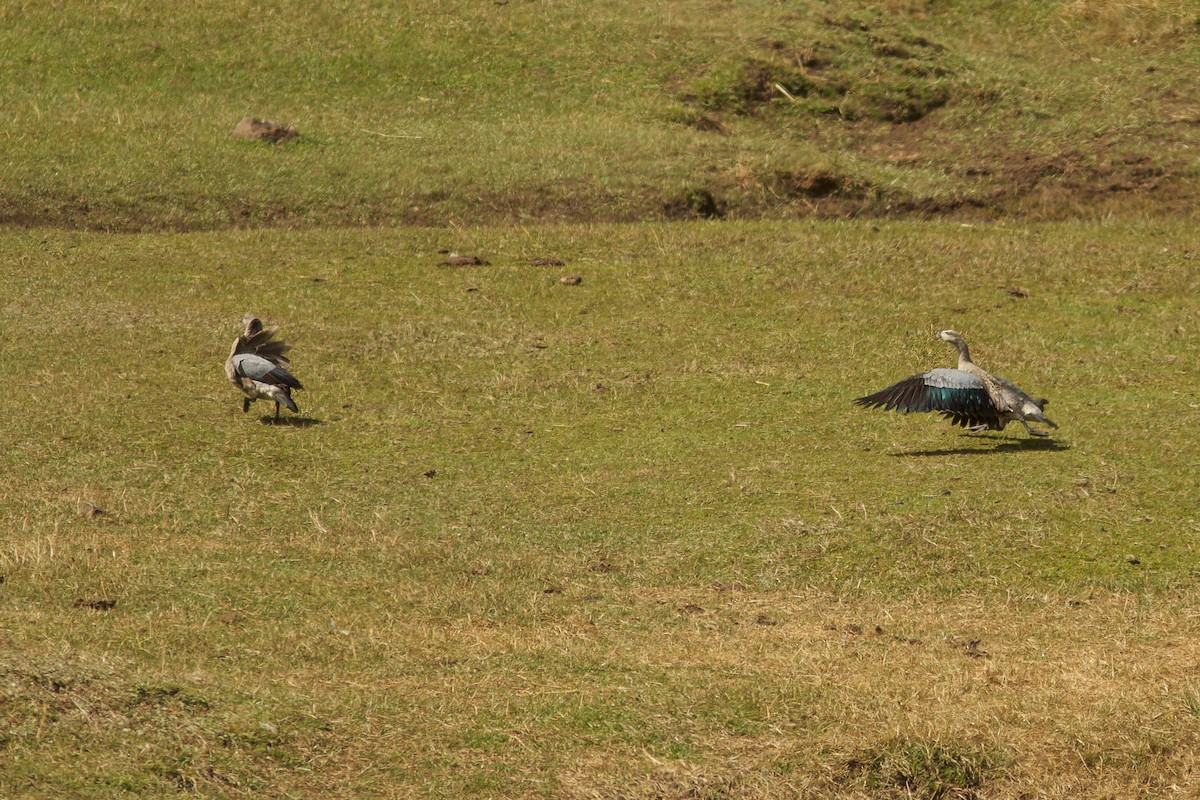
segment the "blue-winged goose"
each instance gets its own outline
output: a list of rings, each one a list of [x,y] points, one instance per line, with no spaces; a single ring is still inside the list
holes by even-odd
[[[243,412],[248,412],[253,401],[260,398],[275,401],[275,420],[279,418],[280,404],[286,406],[290,411],[298,413],[298,408],[291,397],[291,389],[303,389],[302,385],[288,370],[291,361],[285,355],[292,347],[285,342],[274,338],[275,330],[264,329],[262,322],[251,314],[243,319],[245,330],[234,342],[225,365],[225,372],[230,381],[248,396],[243,400]]]
[[[1047,432],[1031,429],[1027,421],[1035,421],[1055,428],[1059,427],[1044,415],[1045,399],[1033,399],[1007,380],[991,375],[972,362],[966,342],[960,333],[952,330],[941,330],[936,335],[956,348],[959,356],[957,369],[938,368],[905,379],[876,393],[857,399],[855,403],[866,407],[905,412],[939,412],[953,423],[975,432],[987,430],[1003,430],[1009,421],[1019,421],[1033,436],[1049,436]]]

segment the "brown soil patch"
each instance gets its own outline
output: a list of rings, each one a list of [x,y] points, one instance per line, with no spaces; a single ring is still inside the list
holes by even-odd
[[[672,197],[664,202],[662,207],[663,213],[668,219],[682,220],[689,219],[709,219],[725,217],[727,210],[727,205],[724,200],[719,199],[708,189],[690,189]]]
[[[862,197],[862,191],[851,179],[826,170],[807,171],[798,169],[797,171],[780,171],[775,174],[775,183],[784,194],[790,197],[821,198],[836,195]]]

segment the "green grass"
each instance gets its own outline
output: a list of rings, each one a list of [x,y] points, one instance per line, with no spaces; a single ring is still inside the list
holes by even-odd
[[[0,434],[10,467],[0,502],[0,640],[4,641],[0,787],[6,796],[193,794],[204,796],[586,796],[778,796],[803,791],[849,794],[902,773],[855,770],[865,751],[885,753],[902,739],[935,752],[1007,754],[971,780],[1015,796],[1028,785],[1101,792],[1191,775],[1195,730],[1184,661],[1193,650],[1195,494],[1196,275],[1188,225],[715,224],[115,235],[7,231],[0,277],[6,287]],[[932,330],[962,329],[979,363],[1050,399],[1059,430],[1050,445],[1015,433],[967,437],[932,416],[899,417],[853,408],[851,399],[952,358]],[[220,366],[244,310],[259,313],[293,342],[303,426],[265,424],[261,405],[246,417]],[[464,269],[437,266],[444,248],[485,255],[492,266]],[[932,760],[913,786],[967,786]],[[1076,741],[1104,757],[1082,773]],[[545,254],[568,261],[562,270],[527,265]],[[77,513],[79,499],[108,510],[95,519]],[[75,607],[96,598],[117,601],[109,612]],[[559,284],[563,270],[584,276],[579,287]]]
[[[1196,10],[1186,2],[1061,4],[893,3],[730,4],[699,0],[658,4],[513,1],[508,3],[296,3],[286,13],[229,2],[208,3],[184,13],[170,4],[10,4],[0,11],[0,136],[7,156],[0,168],[0,220],[104,230],[193,230],[231,227],[635,220],[697,215],[686,199],[699,188],[718,198],[720,212],[733,217],[944,215],[1045,219],[1190,213],[1196,188],[1197,107],[1188,98],[1197,79]],[[228,134],[243,115],[272,117],[298,126],[301,139],[276,148],[231,139]]]
[[[613,543],[646,549],[633,555],[661,582],[692,581],[696,570],[717,569],[766,588],[816,580],[825,587],[859,579],[866,558],[879,592],[908,591],[915,573],[929,590],[954,591],[981,578],[1007,583],[1029,576],[1015,555],[1049,532],[1088,522],[1086,539],[1057,536],[1034,569],[1065,570],[1060,581],[1128,588],[1189,578],[1186,539],[1166,542],[1152,569],[1130,570],[1122,558],[1134,532],[1157,542],[1175,522],[1155,519],[1191,486],[1188,381],[1195,348],[1186,332],[1195,280],[1182,243],[1132,251],[1104,229],[993,229],[860,228],[699,228],[471,232],[468,241],[447,241],[447,232],[73,239],[39,234],[13,237],[9,258],[54,264],[62,280],[49,285],[41,269],[15,270],[8,276],[15,329],[6,358],[23,412],[18,452],[37,459],[22,474],[47,490],[67,479],[96,490],[136,487],[154,496],[142,510],[175,529],[215,523],[210,505],[223,496],[229,514],[252,513],[268,531],[313,530],[314,516],[364,532],[376,521],[436,521],[470,538],[452,545],[463,564],[494,550],[497,525],[544,530],[555,559]],[[950,358],[929,332],[942,324],[966,330],[983,364],[1050,398],[1064,428],[1058,447],[958,436],[927,419],[890,419],[847,409],[849,399]],[[321,425],[294,432],[240,425],[229,442],[212,441],[213,425],[238,409],[215,376],[243,305],[277,322],[300,344],[298,371],[314,388],[302,405]],[[943,548],[895,538],[895,528],[922,529],[932,540],[947,519],[1024,529],[1033,542],[996,536],[970,575],[943,575],[925,560]],[[487,254],[494,266],[463,271],[436,266],[438,245],[464,246]],[[778,557],[780,525],[789,528],[790,556],[806,553],[813,537],[852,533],[835,548],[768,568],[764,560]],[[531,256],[549,252],[565,257],[586,279],[581,287],[562,287],[555,271],[525,265]],[[235,483],[220,494],[191,498],[188,475],[226,472]],[[347,509],[334,498],[353,490],[391,499]],[[990,502],[1001,502],[1022,515],[988,518]],[[305,493],[306,477],[329,472],[317,487],[329,497]],[[1014,299],[1001,289],[1012,283],[1030,288],[1030,299]],[[1154,422],[1152,438],[1114,434]],[[868,496],[845,496],[845,486],[871,486]],[[442,492],[467,492],[446,506]]]

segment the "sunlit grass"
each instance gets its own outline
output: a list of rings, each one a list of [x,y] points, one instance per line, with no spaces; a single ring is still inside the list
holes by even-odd
[[[6,295],[0,430],[11,469],[0,504],[0,634],[7,643],[1,784],[7,796],[199,793],[204,796],[355,796],[378,791],[443,796],[721,793],[744,797],[865,792],[873,785],[941,786],[1015,796],[1032,785],[1061,797],[1189,778],[1195,737],[1186,661],[1194,652],[1195,496],[1195,276],[1186,226],[688,225],[116,235],[5,233],[2,266]],[[932,416],[902,417],[853,408],[852,398],[952,358],[932,331],[962,329],[978,362],[1050,401],[1059,429],[1050,445],[1015,433],[969,437]],[[257,312],[292,342],[303,426],[267,424],[264,407],[245,416],[220,367],[244,311]],[[441,248],[486,256],[489,267],[439,267]],[[529,266],[540,255],[564,259],[564,268]],[[81,517],[80,499],[108,513]]]
[[[187,10],[155,4],[10,4],[0,11],[0,98],[6,110],[0,125],[0,221],[102,230],[196,230],[236,227],[634,220],[692,213],[677,202],[698,187],[712,193],[731,218],[873,215],[1015,215],[1032,219],[1188,213],[1197,173],[1187,148],[1197,146],[1190,87],[1197,81],[1195,40],[1181,3],[1022,5],[951,4],[934,14],[916,4],[818,3],[785,10],[772,3],[714,4],[704,0],[660,4],[547,2],[403,4],[299,3],[283,13],[224,0]],[[280,148],[234,140],[228,134],[245,114],[295,124],[301,138]],[[788,176],[833,175],[842,185],[831,194],[796,189]]]

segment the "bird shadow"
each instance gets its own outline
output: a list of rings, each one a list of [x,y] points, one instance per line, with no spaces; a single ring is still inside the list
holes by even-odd
[[[1027,438],[1029,439],[1004,440],[992,447],[960,447],[892,453],[892,457],[929,457],[963,455],[991,455],[1007,453],[1041,451],[1060,452],[1070,450],[1070,445],[1050,438]],[[984,443],[996,441],[987,437],[964,437]]]
[[[259,421],[263,424],[284,427],[306,428],[313,427],[323,424],[323,420],[311,417],[295,416],[282,416],[278,419],[269,415],[261,417]]]

